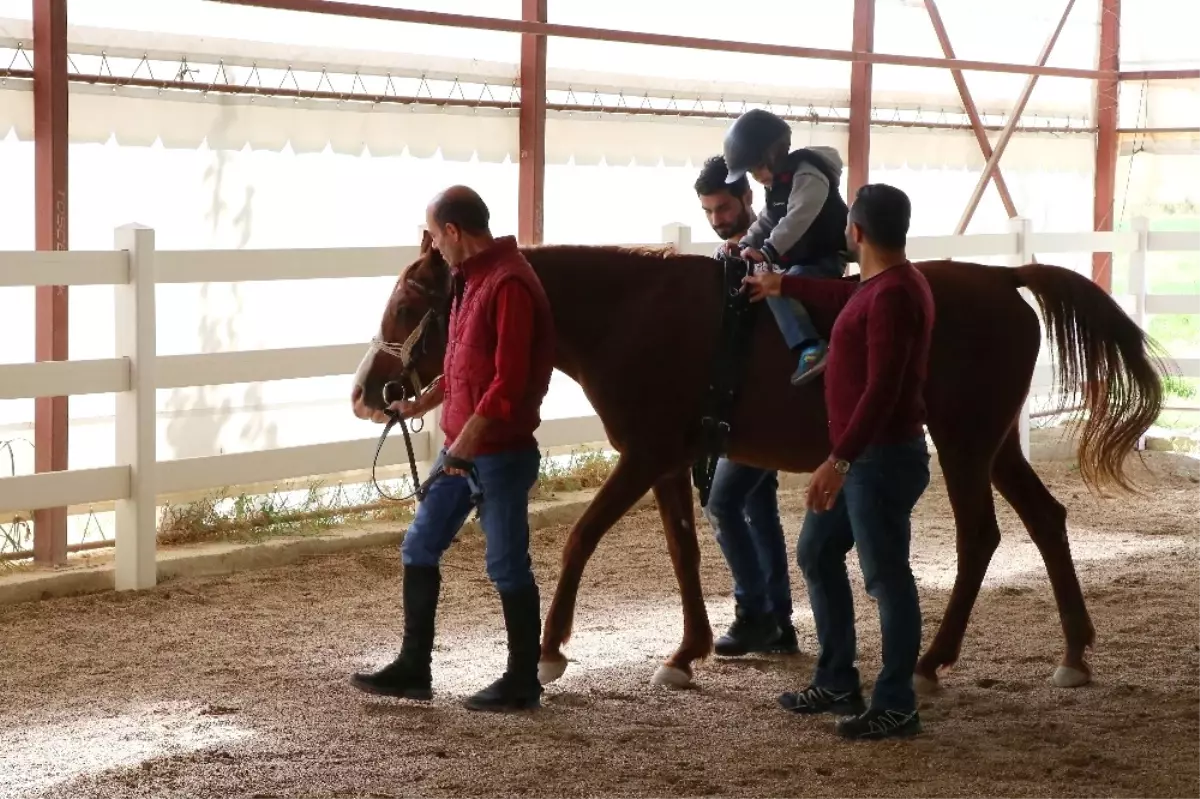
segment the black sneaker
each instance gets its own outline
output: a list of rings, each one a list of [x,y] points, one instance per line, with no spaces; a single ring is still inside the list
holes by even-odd
[[[780,635],[780,630],[773,616],[769,615],[756,616],[745,613],[739,606],[735,612],[735,619],[726,633],[714,643],[714,651],[718,656],[737,657],[752,653],[772,653]]]
[[[780,634],[776,642],[771,648],[771,653],[782,654],[799,654],[798,640],[794,625],[790,620],[780,619],[777,622],[780,630]]]
[[[905,737],[917,734],[923,729],[917,711],[883,710],[872,708],[865,712],[850,718],[840,719],[836,725],[837,733],[843,738],[863,740],[874,740],[892,737]]]
[[[860,690],[838,692],[811,685],[800,691],[781,694],[778,700],[779,705],[786,710],[796,713],[807,714],[828,713],[857,716],[864,713],[866,706]]]

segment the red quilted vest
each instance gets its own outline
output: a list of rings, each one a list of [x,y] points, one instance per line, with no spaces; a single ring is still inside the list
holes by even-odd
[[[523,399],[517,404],[509,421],[494,420],[487,428],[477,453],[481,455],[536,446],[534,432],[540,424],[540,407],[549,387],[555,351],[553,318],[545,291],[533,269],[518,249],[514,237],[497,238],[490,248],[466,260],[456,268],[456,278],[463,281],[461,298],[452,304],[443,373],[444,396],[441,419],[447,447],[453,444],[495,377],[495,356],[497,343],[495,299],[498,288],[504,280],[520,280],[533,297],[535,318],[528,386]]]

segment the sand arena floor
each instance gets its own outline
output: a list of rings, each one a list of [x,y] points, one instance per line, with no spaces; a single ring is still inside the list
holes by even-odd
[[[603,542],[586,575],[567,675],[548,689],[544,709],[534,715],[482,716],[460,709],[459,700],[500,673],[505,655],[499,606],[483,573],[481,541],[463,539],[448,555],[432,704],[425,706],[363,696],[346,683],[350,671],[385,663],[399,644],[398,555],[391,549],[313,558],[298,565],[224,577],[175,582],[136,596],[108,594],[0,608],[0,676],[5,742],[0,748],[0,797],[321,796],[1153,796],[1200,796],[1200,608],[1197,516],[1200,462],[1151,452],[1147,497],[1093,498],[1067,464],[1040,464],[1039,471],[1069,511],[1072,546],[1098,635],[1093,686],[1065,691],[1047,683],[1062,649],[1059,622],[1039,555],[1006,505],[1001,503],[1003,542],[992,565],[959,662],[939,695],[922,700],[925,734],[910,741],[848,744],[833,737],[828,719],[799,719],[774,708],[776,694],[803,684],[812,665],[815,641],[799,575],[792,575],[804,655],[699,664],[699,691],[674,692],[649,686],[650,675],[681,633],[679,603],[656,511],[642,511],[623,520]],[[942,482],[937,478],[917,509],[914,557],[930,639],[953,580],[953,525]],[[707,525],[701,527],[705,584],[714,625],[722,629],[731,618],[730,582]],[[536,534],[536,568],[548,603],[565,527]],[[877,612],[856,585],[864,676],[878,667]],[[781,493],[789,536],[798,531],[802,494]]]

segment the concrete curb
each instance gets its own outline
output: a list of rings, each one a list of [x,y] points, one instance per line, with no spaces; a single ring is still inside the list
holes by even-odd
[[[403,537],[403,529],[379,529],[395,523],[377,523],[365,528],[354,528],[318,536],[279,538],[247,543],[222,542],[164,549],[158,552],[157,574],[159,585],[176,579],[221,575],[292,564],[307,556],[338,553],[398,545]],[[114,573],[110,554],[104,563],[71,565],[52,571],[29,571],[0,576],[0,605],[114,590]],[[570,492],[550,500],[531,502],[529,519],[532,531],[574,523],[591,502],[594,492]],[[480,534],[478,522],[473,519],[465,525],[461,535]],[[634,510],[653,506],[652,494],[648,494],[636,503]]]

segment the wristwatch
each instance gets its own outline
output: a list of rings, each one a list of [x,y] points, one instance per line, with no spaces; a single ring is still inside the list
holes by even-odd
[[[831,457],[830,461],[832,464],[835,471],[840,475],[845,476],[848,472],[850,468],[850,463],[843,459],[832,459]]]

